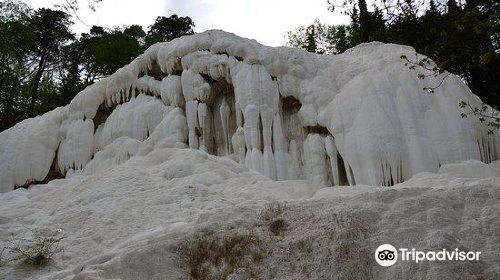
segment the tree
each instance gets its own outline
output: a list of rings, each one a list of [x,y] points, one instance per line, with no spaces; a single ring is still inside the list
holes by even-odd
[[[85,57],[79,41],[73,41],[72,43],[63,47],[61,55],[61,63],[59,72],[60,82],[57,86],[57,93],[60,97],[56,106],[62,106],[69,103],[76,94],[82,90],[88,85],[82,79],[81,75],[83,68],[80,66],[85,63],[84,61]]]
[[[389,1],[381,0],[374,6],[372,12],[367,9],[365,0],[347,0],[342,7],[345,13],[351,16],[352,23],[346,37],[348,44],[341,40],[342,45],[353,46],[363,42],[376,41],[408,45],[415,47],[416,51],[429,57],[437,63],[438,67],[461,77],[467,84],[471,90],[485,102],[496,108],[500,106],[500,55],[500,11],[498,1],[488,0],[468,0],[459,4],[454,0],[448,0],[437,3],[433,0],[418,2],[410,0],[400,1]],[[343,29],[336,37],[332,35],[330,43],[334,45],[338,43],[334,39],[343,38]],[[329,11],[338,8],[330,3]],[[429,88],[435,87],[431,84]]]
[[[358,4],[359,10],[359,27],[360,35],[361,42],[368,42],[370,41],[371,29],[371,15],[368,11],[367,7],[366,2],[365,0],[359,0]]]
[[[289,46],[298,48],[303,49],[310,52],[319,53],[324,53],[328,54],[334,51],[329,38],[330,34],[332,31],[328,25],[322,23],[316,18],[311,25],[307,26],[300,26],[286,33],[286,44]]]
[[[329,39],[333,49],[332,52],[334,54],[339,54],[354,46],[352,41],[351,32],[351,27],[346,25],[340,25],[338,26],[331,26],[328,38]]]
[[[5,1],[0,4],[0,131],[10,127],[20,120],[24,119],[25,109],[25,98],[24,93],[26,89],[25,84],[31,75],[32,71],[30,67],[37,61],[29,54],[35,42],[35,35],[27,27],[33,12],[30,8],[21,2]]]
[[[187,17],[180,17],[175,14],[169,17],[159,16],[155,21],[153,25],[149,26],[148,34],[146,40],[146,45],[149,46],[157,42],[170,41],[181,36],[186,35],[194,34],[193,27],[194,29],[195,25],[191,18]]]
[[[146,34],[139,25],[132,25],[124,28],[106,29],[99,26],[93,26],[88,33],[83,33],[80,38],[71,49],[67,50],[73,52],[68,54],[76,60],[78,60],[81,75],[85,86],[89,85],[106,76],[112,74],[125,65],[129,63],[138,56],[145,50],[144,42]]]
[[[35,105],[37,101],[40,82],[45,71],[54,71],[59,61],[59,56],[62,47],[66,41],[74,39],[73,35],[69,29],[71,22],[69,19],[69,15],[63,12],[44,8],[40,8],[31,19],[30,25],[36,37],[33,53],[39,63],[36,67],[35,74],[32,78],[31,83],[31,95],[27,115],[31,117],[36,116]]]
[[[447,13],[450,14],[455,14],[460,12],[460,9],[455,0],[448,0],[447,3]]]
[[[305,47],[308,52],[316,52],[318,47],[316,41],[317,34],[316,29],[317,28],[313,25],[310,25],[306,30],[306,43]]]
[[[105,51],[107,50],[98,47],[101,41],[104,34],[106,33],[103,27],[97,26],[92,26],[89,33],[81,33],[80,39],[77,43],[79,54],[81,58],[81,63],[80,65],[82,74],[82,78],[85,85],[90,85],[102,77],[106,75],[107,71],[105,66],[101,63],[96,63],[96,57],[95,53],[102,49]]]
[[[14,0],[0,1],[0,131],[7,129],[23,119],[44,113],[57,107],[67,105],[75,95],[89,85],[108,75],[112,74],[144,52],[147,47],[154,42],[169,40],[187,34],[192,34],[194,25],[190,17],[158,17],[147,34],[138,24],[119,28],[108,29],[98,26],[93,26],[88,33],[83,33],[77,40],[69,30],[71,24],[69,12],[78,18],[77,12],[79,3],[88,3],[93,7],[102,0],[67,0],[60,10],[44,9],[33,10],[21,2]]]

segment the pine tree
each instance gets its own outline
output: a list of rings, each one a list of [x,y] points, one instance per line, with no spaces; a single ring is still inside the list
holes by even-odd
[[[459,12],[460,10],[459,6],[458,6],[456,1],[454,0],[448,0],[447,5],[448,14],[455,14]]]
[[[358,4],[359,8],[359,26],[361,37],[361,42],[369,42],[370,38],[371,30],[371,16],[369,12],[368,13],[367,5],[365,0],[359,0]]]

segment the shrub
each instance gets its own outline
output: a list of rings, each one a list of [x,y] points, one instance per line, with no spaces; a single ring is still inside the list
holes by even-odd
[[[275,236],[282,235],[282,233],[286,230],[287,224],[285,220],[281,218],[279,218],[270,223],[269,228],[269,229]]]
[[[177,246],[177,252],[188,266],[190,276],[195,280],[202,279],[226,280],[232,273],[243,271],[250,276],[254,275],[252,271],[252,265],[261,261],[263,257],[262,252],[261,240],[253,232],[242,233],[230,231],[231,230],[218,232],[209,229],[205,229],[191,237],[184,240]]]
[[[282,217],[285,210],[285,205],[278,202],[268,204],[260,213],[259,216],[262,221],[268,226],[270,232],[274,234],[275,236],[279,236],[283,234],[287,227],[287,223]]]
[[[1,268],[4,264],[3,254],[6,249],[4,246],[0,252],[0,266]]]
[[[285,205],[281,203],[277,202],[267,204],[264,208],[260,213],[259,216],[262,221],[270,223],[282,215],[285,210]]]
[[[53,255],[58,252],[59,241],[63,238],[59,236],[62,231],[57,230],[52,234],[48,236],[43,235],[30,229],[32,237],[31,239],[13,239],[11,246],[5,247],[12,256],[6,261],[11,262],[21,261],[27,264],[40,266],[48,264],[52,259]]]

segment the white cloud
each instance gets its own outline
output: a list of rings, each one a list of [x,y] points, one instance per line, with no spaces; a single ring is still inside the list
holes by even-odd
[[[143,26],[145,30],[153,23],[157,16],[169,16],[173,14],[191,17],[196,24],[195,31],[200,32],[210,29],[220,29],[234,33],[238,35],[256,40],[267,45],[278,46],[283,44],[285,32],[299,25],[310,24],[316,17],[323,22],[331,24],[347,23],[349,19],[338,12],[334,13],[328,12],[326,0],[165,0],[103,0],[97,7],[95,14],[82,6],[78,14],[81,19],[88,25],[98,25],[109,27],[136,24]],[[65,2],[61,0],[25,0],[31,7],[50,7]],[[75,19],[73,30],[78,33],[89,31],[89,27]],[[87,0],[79,0],[83,2]]]

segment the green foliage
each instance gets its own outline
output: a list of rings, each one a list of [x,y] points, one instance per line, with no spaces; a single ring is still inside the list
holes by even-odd
[[[322,23],[317,19],[309,26],[300,26],[286,33],[286,44],[289,46],[306,50],[310,52],[319,53],[325,53],[327,54],[332,53],[332,49],[329,37],[330,37],[332,31],[327,25]]]
[[[344,25],[340,25],[338,26],[331,26],[330,29],[329,40],[331,40],[332,45],[334,49],[333,48],[332,53],[336,54],[341,53],[350,48],[354,46],[350,38],[351,30],[352,30],[350,26]]]
[[[35,36],[34,43],[31,50],[31,54],[37,64],[34,69],[34,74],[30,79],[30,98],[27,113],[28,118],[35,116],[40,112],[46,112],[39,106],[44,103],[42,99],[40,103],[40,91],[39,87],[42,80],[47,75],[51,76],[53,70],[59,66],[60,60],[60,54],[65,43],[70,40],[75,40],[73,35],[68,28],[73,23],[69,21],[70,16],[62,11],[41,8],[34,13],[30,20],[29,30],[31,30]],[[52,85],[50,81],[45,84]]]
[[[432,63],[429,58],[425,57],[419,60],[418,58],[418,54],[415,54],[415,61],[411,60],[405,55],[399,57],[405,61],[405,66],[407,66],[409,70],[416,71],[426,71],[427,74],[418,73],[417,78],[422,80],[430,76],[439,77],[440,81],[438,85],[422,88],[434,94],[435,89],[439,88],[451,73],[446,71],[442,68]],[[494,134],[495,131],[500,128],[500,112],[496,109],[491,107],[484,103],[479,107],[471,105],[470,102],[461,101],[458,106],[463,110],[460,117],[466,118],[470,115],[476,116],[480,123],[486,123],[488,127],[488,134]]]
[[[161,16],[157,18],[154,24],[149,27],[148,34],[146,38],[146,45],[149,46],[157,42],[170,41],[181,36],[186,35],[194,34],[193,28],[195,25],[191,18],[187,17],[180,17],[174,14],[173,16],[167,17]]]
[[[470,115],[477,117],[479,122],[487,124],[488,128],[488,134],[494,134],[496,130],[500,129],[500,112],[484,103],[480,107],[472,106],[469,102],[461,101],[458,106],[463,109],[461,116],[462,118],[466,118]]]
[[[71,22],[69,12],[73,13],[77,19],[78,0],[71,0],[60,6],[61,10],[45,9],[33,10],[23,3],[15,0],[0,1],[0,131],[7,129],[23,119],[42,114],[57,107],[66,105],[82,89],[104,77],[112,74],[144,52],[147,47],[156,42],[167,41],[186,34],[192,34],[194,25],[190,18],[174,15],[170,17],[159,17],[146,33],[139,24],[119,28],[107,29],[94,25],[89,32],[76,37],[70,31]],[[88,0],[91,10],[101,0]]]
[[[368,8],[365,0],[345,0],[340,7],[328,1],[330,11],[341,8],[344,14],[350,16],[351,22],[350,26],[325,26],[329,31],[327,37],[315,36],[316,45],[326,46],[324,49],[316,49],[307,47],[315,44],[305,44],[304,38],[311,34],[306,28],[301,27],[287,34],[289,45],[311,51],[338,54],[349,48],[364,42],[376,41],[414,46],[415,51],[422,54],[436,62],[435,69],[425,69],[426,73],[418,73],[416,78],[423,79],[431,75],[442,78],[439,84],[429,86],[423,89],[432,92],[441,85],[445,78],[451,73],[458,75],[481,100],[497,110],[500,106],[500,6],[497,1],[489,0],[460,1],[452,0],[426,0],[419,2],[414,0],[394,1],[379,0],[375,2],[372,8]],[[410,61],[405,58],[405,62],[411,70],[419,70],[429,66],[428,62]]]
[[[11,126],[23,118],[26,110],[27,92],[27,88],[26,83],[28,82],[32,72],[29,66],[35,63],[34,59],[30,57],[30,51],[34,47],[36,38],[35,34],[28,28],[33,11],[24,4],[20,2],[7,1],[0,3],[0,131]]]
[[[93,26],[89,34],[82,34],[80,41],[82,51],[86,57],[91,62],[84,65],[88,68],[88,75],[94,75],[87,78],[87,82],[93,82],[100,77],[109,75],[115,72],[120,68],[129,63],[144,51],[145,47],[143,42],[146,34],[139,25],[133,25],[123,29],[106,30],[101,27]]]

